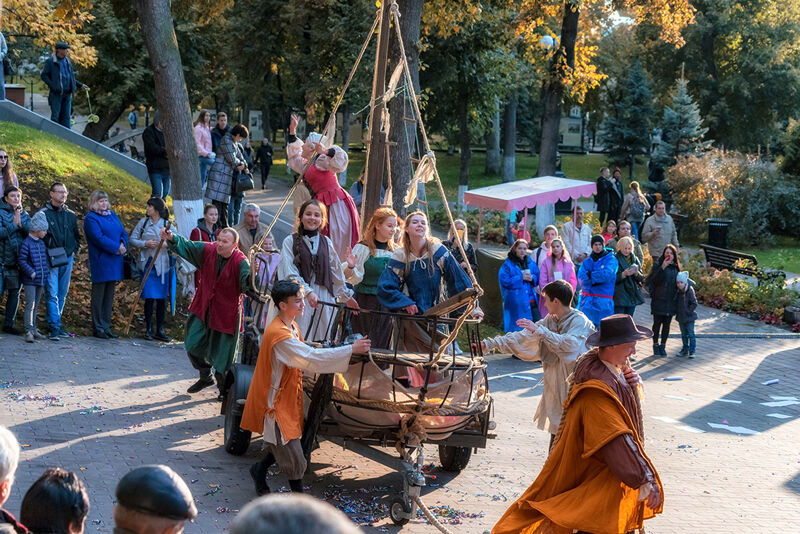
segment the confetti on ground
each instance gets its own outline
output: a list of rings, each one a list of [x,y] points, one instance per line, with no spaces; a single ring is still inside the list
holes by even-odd
[[[455,525],[462,524],[462,519],[471,519],[482,518],[485,514],[484,512],[472,513],[457,509],[447,505],[438,505],[429,508],[430,512],[443,523]],[[424,515],[422,511],[418,509],[417,514],[418,518],[424,518]]]
[[[98,406],[94,405],[87,409],[80,412],[78,412],[82,415],[85,415],[98,413],[101,415],[105,414],[104,413],[105,408]]]
[[[663,377],[662,380],[665,381],[678,381],[683,380],[683,377],[681,376],[672,376],[668,377]]]
[[[708,425],[713,428],[720,429],[728,430],[729,432],[746,435],[758,435],[761,433],[744,427],[738,426],[730,426],[726,424],[710,423],[709,421]]]
[[[719,399],[715,399],[715,401],[720,402],[730,403],[741,404],[742,402],[743,401],[729,399],[717,398]]]
[[[6,381],[0,382],[0,389],[8,389],[15,386],[19,386],[23,384],[22,382],[14,380],[10,380],[12,381]]]
[[[205,495],[203,496],[207,496],[215,494],[219,492],[221,488],[219,485],[215,484],[209,484],[208,487],[213,489],[203,494]]]
[[[18,391],[9,394],[8,398],[17,402],[34,401],[42,401],[45,403],[45,407],[52,406],[65,406],[60,396],[44,395],[39,395],[23,394]]]
[[[777,384],[779,383],[779,379],[773,379],[763,382],[762,381],[762,385],[767,386]]]
[[[331,484],[324,493],[324,499],[344,513],[348,515],[353,522],[360,526],[371,526],[389,516],[389,510],[387,504],[380,502],[388,489],[387,487],[360,488],[352,491],[343,489],[341,485]],[[369,495],[376,492],[378,495]]]
[[[233,509],[223,506],[221,506],[215,509],[218,514],[229,513],[238,513],[239,509]]]

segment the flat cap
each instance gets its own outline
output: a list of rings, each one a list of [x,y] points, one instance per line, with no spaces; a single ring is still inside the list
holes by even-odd
[[[70,47],[68,43],[62,41],[55,43],[55,48],[56,50],[61,49],[70,49]]]
[[[126,474],[119,482],[116,489],[117,502],[126,508],[148,515],[176,520],[193,520],[198,514],[191,492],[181,477],[170,468],[164,465],[150,465],[137,468]]]

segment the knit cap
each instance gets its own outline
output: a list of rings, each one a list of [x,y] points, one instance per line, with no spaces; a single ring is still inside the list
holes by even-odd
[[[601,244],[605,244],[605,242],[604,238],[600,235],[595,235],[591,237],[591,245],[594,245],[597,241]]]
[[[689,275],[688,271],[682,271],[678,273],[677,278],[676,277],[677,282],[683,282],[684,284],[688,284],[689,276]]]
[[[45,215],[43,211],[40,211],[32,217],[29,228],[31,232],[38,231],[48,231],[48,223]]]

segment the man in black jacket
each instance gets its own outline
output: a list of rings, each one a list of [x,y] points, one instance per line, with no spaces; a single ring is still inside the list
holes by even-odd
[[[45,285],[47,290],[47,318],[49,329],[49,339],[55,341],[70,335],[61,329],[61,319],[70,284],[74,255],[81,242],[81,236],[78,228],[76,214],[66,206],[68,191],[65,185],[60,182],[54,182],[50,188],[50,200],[42,210],[48,222],[48,232],[44,239],[49,252],[50,260],[50,273]],[[63,248],[63,255],[59,249]]]
[[[69,45],[64,42],[58,42],[55,46],[55,53],[45,61],[44,67],[41,73],[41,78],[50,89],[48,100],[51,110],[51,120],[67,128],[71,128],[71,104],[73,95],[79,87],[88,89],[88,87],[75,78],[72,62],[68,57]]]
[[[231,128],[228,122],[226,113],[221,112],[218,113],[215,127],[211,129],[212,147],[213,152],[218,155],[217,152],[219,143],[226,133],[230,132]]]
[[[148,173],[152,188],[151,197],[159,197],[165,200],[169,194],[171,182],[170,171],[167,155],[164,134],[160,118],[160,111],[155,111],[153,123],[144,130],[142,137],[145,154],[145,160]]]

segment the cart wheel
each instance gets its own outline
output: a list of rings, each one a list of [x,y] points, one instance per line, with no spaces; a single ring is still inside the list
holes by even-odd
[[[231,454],[238,456],[242,455],[248,450],[251,437],[251,432],[240,429],[241,416],[234,413],[236,402],[234,388],[230,388],[226,397],[226,404],[224,426],[224,442],[226,451]]]
[[[401,514],[411,514],[411,509],[404,499],[400,498],[395,498],[390,505],[390,518],[395,525],[401,526],[407,524],[411,518],[402,516]]]
[[[472,453],[472,448],[468,447],[463,447],[439,445],[439,455],[442,466],[445,471],[458,472],[467,467]]]

